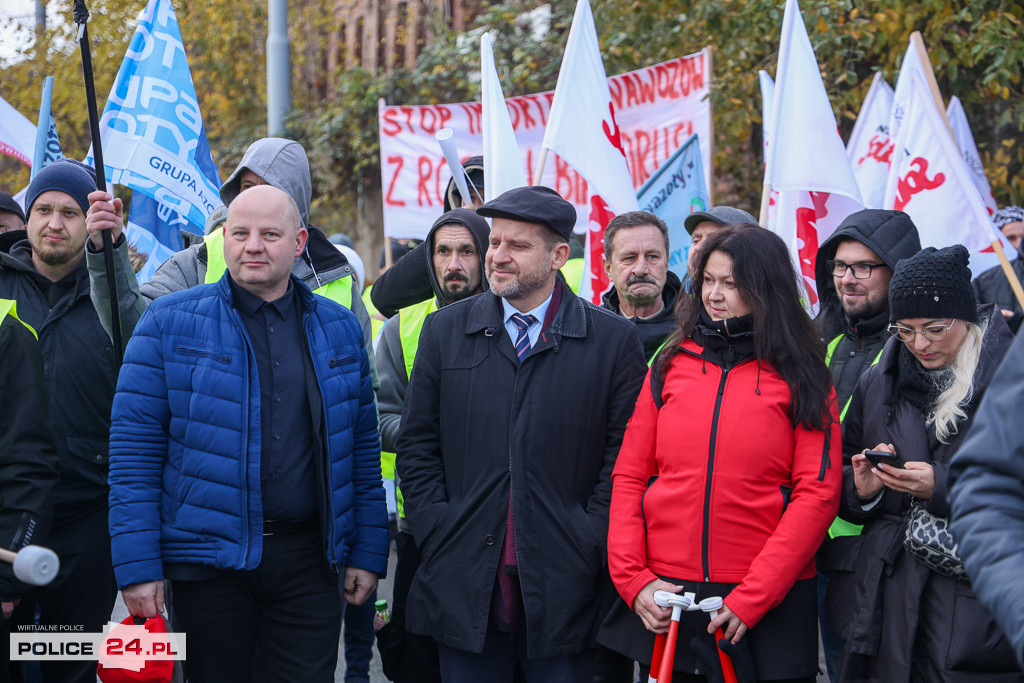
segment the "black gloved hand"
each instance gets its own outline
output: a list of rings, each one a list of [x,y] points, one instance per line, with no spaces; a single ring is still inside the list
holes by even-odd
[[[26,546],[32,544],[39,527],[39,521],[36,516],[28,512],[23,512],[5,516],[3,520],[4,524],[0,524],[0,538],[8,537],[12,525],[14,533],[9,536],[10,541],[1,545],[12,551],[17,552]],[[31,588],[14,577],[13,567],[10,563],[0,561],[0,600],[7,601],[12,601],[20,597]]]
[[[741,640],[739,644],[735,644],[725,639],[718,641],[718,647],[731,659],[737,678],[738,683],[757,683],[756,674],[749,648],[745,640]],[[696,637],[690,640],[690,647],[704,664],[708,681],[712,683],[724,683],[724,678],[719,657],[706,638]]]

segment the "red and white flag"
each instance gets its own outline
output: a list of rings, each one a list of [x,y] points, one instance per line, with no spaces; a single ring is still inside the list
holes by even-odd
[[[972,178],[991,217],[999,208],[993,194],[982,163],[972,132],[959,97],[953,96],[947,108],[947,115],[954,137],[963,159],[972,173]]]
[[[528,184],[522,158],[520,153],[494,61],[491,33],[484,33],[481,37],[481,81],[484,184],[485,201],[489,201],[505,192]]]
[[[617,214],[638,209],[637,198],[630,174],[600,53],[596,30],[589,0],[578,0],[561,65],[542,146],[555,152],[587,180],[590,194],[590,214],[586,238],[584,278],[579,292],[580,296],[597,304],[610,283],[602,266],[604,230],[610,220]]]
[[[880,72],[876,72],[861,108],[847,144],[847,152],[866,208],[882,208],[892,148],[889,132],[890,117],[893,105],[894,91],[883,78]]]
[[[31,167],[34,154],[36,127],[33,123],[5,100],[0,96],[0,155],[9,155]]]
[[[787,0],[783,23],[771,118],[765,181],[777,195],[768,215],[767,228],[777,233],[788,245],[797,271],[806,287],[807,306],[816,313],[818,306],[814,277],[814,263],[818,247],[849,214],[863,208],[858,186],[842,141],[813,50],[796,0]]]
[[[899,135],[901,128],[912,98],[913,89],[910,78],[911,73],[916,74],[922,84],[927,85],[928,81],[923,63],[912,38],[905,53],[895,85],[892,106],[889,119],[889,137],[890,147]]]
[[[971,172],[964,161],[922,76],[915,71],[906,75],[907,91],[899,135],[895,138],[891,167],[886,190],[885,207],[906,212],[918,228],[922,245],[940,247],[963,243],[971,252],[971,270],[975,275],[999,263],[991,244],[998,236],[1009,259],[1015,258],[1015,251],[995,230],[981,196],[975,187]]]

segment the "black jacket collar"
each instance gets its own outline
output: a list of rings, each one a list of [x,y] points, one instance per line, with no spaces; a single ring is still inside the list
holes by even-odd
[[[542,330],[543,335],[574,337],[582,338],[587,336],[586,303],[572,292],[559,272],[556,276],[555,288],[560,288],[561,299],[551,320]],[[466,322],[465,333],[471,334],[486,330],[504,329],[504,312],[500,298],[489,290],[466,301],[472,307]]]

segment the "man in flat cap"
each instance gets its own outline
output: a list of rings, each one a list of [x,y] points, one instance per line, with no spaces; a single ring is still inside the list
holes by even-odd
[[[570,232],[577,219],[573,206],[548,187],[525,187],[512,190],[480,206],[477,213],[493,219],[485,262],[490,290],[440,309],[425,319],[407,394],[397,446],[397,465],[404,495],[406,515],[423,558],[408,597],[407,628],[438,640],[443,681],[512,681],[517,659],[528,681],[593,682],[592,633],[598,613],[613,463],[646,370],[640,336],[628,320],[576,298],[558,271],[568,257]]]

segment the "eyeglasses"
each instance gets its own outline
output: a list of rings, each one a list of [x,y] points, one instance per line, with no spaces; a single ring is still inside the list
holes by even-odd
[[[949,324],[936,324],[928,325],[920,329],[911,328],[894,324],[888,325],[888,331],[892,334],[899,337],[900,340],[908,344],[912,343],[919,332],[927,341],[936,342],[943,340],[957,319],[953,318]]]
[[[844,277],[848,269],[852,269],[853,275],[855,279],[867,279],[871,277],[874,268],[886,267],[886,264],[875,264],[865,263],[847,264],[841,261],[829,260],[826,262],[829,272],[835,277],[840,278]]]

